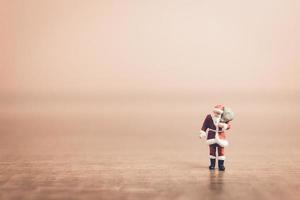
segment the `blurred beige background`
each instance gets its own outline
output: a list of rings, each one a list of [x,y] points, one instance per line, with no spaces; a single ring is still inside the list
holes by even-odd
[[[211,90],[224,92],[239,91],[285,91],[292,92],[298,90],[300,39],[299,2],[291,0],[237,1],[197,1],[193,0],[181,1],[140,1],[128,0],[124,1],[94,0],[85,1],[67,0],[42,1],[34,0],[25,1],[13,0],[1,0],[1,92],[14,93],[107,93],[131,92],[135,93],[158,92],[164,93],[173,92],[180,93],[184,91],[194,93],[206,92]]]
[[[119,0],[25,0],[0,0],[0,163],[5,175],[0,177],[1,199],[13,199],[26,196],[30,199],[50,198],[52,194],[60,200],[77,196],[92,199],[101,192],[100,197],[139,199],[144,198],[168,199],[181,198],[197,199],[203,194],[220,199],[234,198],[255,199],[282,198],[297,199],[296,190],[299,186],[299,131],[294,127],[299,117],[300,81],[300,2],[296,0],[254,0],[250,1],[230,0],[226,1],[208,0]],[[231,106],[237,116],[229,133],[230,147],[226,150],[229,156],[227,177],[207,174],[207,147],[204,141],[199,141],[196,134],[206,114],[210,112],[213,106],[220,103]]]

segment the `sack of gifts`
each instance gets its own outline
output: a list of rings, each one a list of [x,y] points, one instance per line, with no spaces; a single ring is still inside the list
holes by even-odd
[[[221,120],[220,121],[224,123],[226,123],[233,120],[234,118],[234,114],[232,110],[230,110],[232,109],[228,107],[224,107],[224,111],[221,116]]]

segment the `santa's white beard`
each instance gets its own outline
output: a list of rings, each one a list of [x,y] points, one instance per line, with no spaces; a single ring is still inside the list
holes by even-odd
[[[222,116],[213,116],[212,118],[215,125],[219,124],[221,117]]]

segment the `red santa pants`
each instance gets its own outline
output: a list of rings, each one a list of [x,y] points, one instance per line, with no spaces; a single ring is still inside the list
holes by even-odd
[[[214,143],[216,144],[213,144],[209,145],[210,158],[215,159],[216,157],[216,152],[218,152],[218,159],[221,160],[225,160],[224,149],[224,147],[222,147],[218,144]]]

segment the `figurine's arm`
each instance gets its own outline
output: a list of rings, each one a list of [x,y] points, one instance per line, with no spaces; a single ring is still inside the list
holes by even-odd
[[[200,133],[199,137],[202,138],[207,136],[206,129],[207,129],[208,115],[207,115],[203,123]]]
[[[220,121],[219,126],[221,129],[222,127],[222,131],[227,130],[231,128],[231,123],[229,122],[225,123],[221,123]]]

